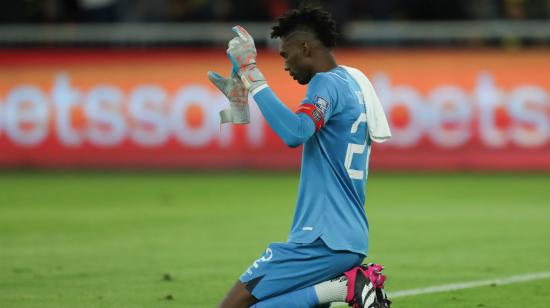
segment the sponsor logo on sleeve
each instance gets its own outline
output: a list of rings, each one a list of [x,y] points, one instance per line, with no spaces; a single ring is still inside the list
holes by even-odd
[[[319,109],[317,108],[316,108],[312,111],[312,115],[315,121],[318,122],[316,121],[321,121],[323,119],[323,115]]]
[[[321,97],[317,97],[317,99],[314,105],[315,105],[316,109],[320,111],[324,117],[325,112],[326,113],[328,106],[328,102],[324,99]]]

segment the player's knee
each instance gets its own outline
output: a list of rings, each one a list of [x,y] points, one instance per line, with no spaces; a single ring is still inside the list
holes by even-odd
[[[248,297],[244,296],[240,297],[236,297],[234,296],[230,297],[228,296],[219,304],[218,308],[247,308],[251,306],[255,303],[255,301],[252,296]]]
[[[232,288],[221,302],[218,307],[221,308],[247,308],[254,304],[257,300],[253,297],[243,284],[239,280]]]

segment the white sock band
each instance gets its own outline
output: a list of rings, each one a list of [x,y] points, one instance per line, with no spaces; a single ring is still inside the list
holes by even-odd
[[[342,276],[337,278],[317,284],[314,288],[320,304],[330,303],[335,302],[345,302],[346,297],[347,293],[347,284],[348,280],[346,276]]]

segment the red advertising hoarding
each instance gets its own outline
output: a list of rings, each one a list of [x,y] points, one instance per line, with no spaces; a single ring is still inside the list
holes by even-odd
[[[219,126],[218,112],[227,106],[227,101],[206,79],[208,69],[228,74],[230,66],[223,50],[173,50],[42,50],[0,51],[0,166],[74,167],[249,168],[293,168],[299,165],[300,149],[288,149],[267,126],[255,104],[251,104],[251,124]],[[390,121],[393,139],[386,144],[374,144],[372,153],[371,168],[401,170],[550,170],[550,51],[504,51],[498,50],[434,51],[336,50],[338,63],[362,69],[371,80],[383,104]],[[304,96],[306,88],[295,83],[283,69],[283,63],[275,51],[260,50],[258,63],[272,88],[290,108],[295,108]]]

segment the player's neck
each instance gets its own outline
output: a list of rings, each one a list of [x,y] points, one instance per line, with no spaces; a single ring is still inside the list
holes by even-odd
[[[317,65],[315,68],[316,73],[322,72],[326,72],[338,67],[338,66],[332,54],[327,54],[317,61],[316,60]]]

